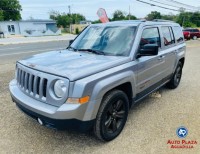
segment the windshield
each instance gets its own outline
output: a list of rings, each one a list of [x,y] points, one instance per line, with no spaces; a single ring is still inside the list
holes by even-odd
[[[97,51],[103,53],[105,54],[103,55],[123,56],[128,56],[131,50],[133,43],[136,27],[130,26],[109,26],[103,27],[105,26],[92,26],[88,28],[87,28],[85,33],[81,35],[72,43],[71,47],[77,50],[81,51]]]

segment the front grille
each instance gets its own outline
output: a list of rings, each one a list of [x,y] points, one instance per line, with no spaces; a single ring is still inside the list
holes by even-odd
[[[33,97],[34,97],[41,100],[42,101],[46,101],[46,97],[47,95],[46,93],[48,80],[45,78],[40,77],[42,76],[35,75],[25,71],[20,68],[18,68],[17,71],[17,81],[19,88],[25,92]]]

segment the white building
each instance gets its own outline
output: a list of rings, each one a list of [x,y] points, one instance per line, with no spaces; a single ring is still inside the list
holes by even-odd
[[[60,35],[61,33],[61,31],[57,28],[56,21],[50,20],[22,20],[20,21],[0,21],[0,32],[2,32],[6,35],[5,36],[11,35],[15,35],[32,36],[39,36],[56,35]]]

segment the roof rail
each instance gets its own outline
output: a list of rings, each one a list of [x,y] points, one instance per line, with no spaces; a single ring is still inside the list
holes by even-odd
[[[140,19],[138,20],[134,20],[132,21],[141,22],[146,22],[148,20],[144,19]]]
[[[158,22],[175,22],[171,20],[156,19],[155,19],[151,21]]]

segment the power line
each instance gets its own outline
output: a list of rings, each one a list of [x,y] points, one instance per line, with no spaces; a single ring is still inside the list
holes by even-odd
[[[198,8],[194,6],[186,4],[173,0],[165,0],[171,2],[184,6],[196,9],[198,10]]]
[[[178,7],[174,5],[168,4],[154,0],[149,0],[156,3],[165,5],[177,8],[181,9],[181,7]],[[193,9],[185,8],[183,9],[194,11]]]
[[[151,3],[140,0],[136,0],[136,1],[146,4],[153,6],[154,6],[165,9],[175,11],[180,11],[175,9],[165,7]]]
[[[186,10],[194,11],[194,12],[196,11],[191,9],[180,7],[176,6],[164,3],[156,1],[157,0],[150,0],[150,1],[158,3],[164,5],[164,6],[159,5],[152,3],[141,0],[136,0],[136,1],[149,5],[161,8],[169,10],[176,11],[180,12],[180,9],[182,8]],[[178,10],[176,9],[171,8],[167,7],[165,7],[167,5],[170,6],[178,8]]]

